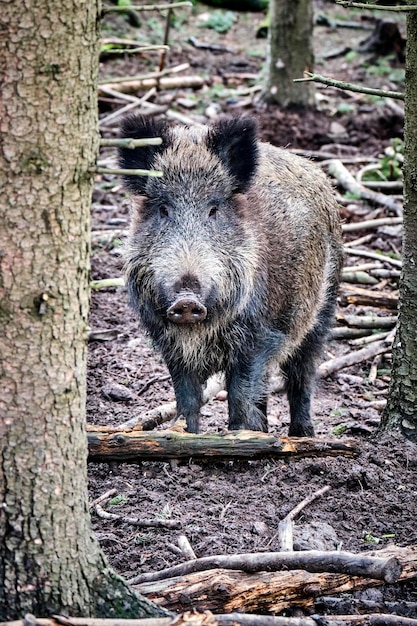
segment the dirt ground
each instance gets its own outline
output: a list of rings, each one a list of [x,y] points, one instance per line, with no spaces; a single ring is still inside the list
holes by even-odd
[[[93,527],[112,566],[126,578],[164,568],[184,561],[171,546],[185,533],[197,556],[277,550],[278,523],[299,502],[326,484],[332,489],[304,509],[295,522],[300,529],[315,523],[327,523],[334,531],[325,548],[364,552],[393,543],[399,546],[417,545],[417,518],[416,446],[399,438],[378,436],[381,404],[388,390],[390,358],[382,358],[375,381],[368,380],[372,361],[352,366],[318,382],[314,403],[314,421],[317,437],[354,437],[361,451],[355,459],[322,457],[288,461],[267,460],[224,462],[143,462],[136,464],[89,464],[89,485],[91,500],[114,488],[119,498],[106,505],[106,510],[127,517],[179,520],[182,530],[139,529],[122,520],[112,521],[93,515]],[[254,86],[260,85],[265,63],[266,40],[256,38],[257,27],[264,17],[262,13],[235,13],[232,27],[225,35],[200,26],[213,11],[202,5],[180,15],[171,31],[168,66],[190,63],[187,73],[210,76],[210,84],[199,90],[159,91],[151,100],[203,123],[218,114],[251,114],[257,118],[261,139],[287,148],[319,151],[345,157],[379,157],[395,137],[402,137],[403,119],[396,109],[363,95],[344,93],[331,88],[317,87],[317,109],[313,111],[289,111],[263,105]],[[175,399],[167,369],[130,309],[123,287],[92,292],[90,326],[92,331],[111,331],[107,336],[93,335],[89,348],[88,423],[116,426],[134,415]],[[356,52],[358,42],[367,37],[374,24],[356,12],[347,13],[330,2],[316,2],[316,14],[335,20],[355,20],[365,27],[359,30],[330,26],[315,26],[316,71],[339,79],[402,91],[403,69],[394,57],[383,58]],[[129,200],[115,176],[101,176],[93,197],[92,224],[94,233],[92,279],[121,276],[123,264],[118,233],[109,243],[107,231],[128,228]],[[142,43],[161,43],[165,21],[153,12],[140,15],[141,29],[134,29],[123,16],[105,18],[103,36],[136,38]],[[102,77],[138,74],[154,70],[158,57],[154,52],[140,56],[102,59]],[[417,602],[417,581],[413,581],[344,596],[348,599],[359,596],[379,603],[397,601]],[[388,211],[346,196],[339,188],[343,223],[391,215]],[[272,382],[269,422],[270,431],[285,435],[288,428],[288,409],[275,377]],[[365,247],[392,255],[402,247],[399,227],[371,231]],[[206,432],[226,432],[226,402],[220,398],[203,407],[202,429]],[[345,354],[355,349],[348,341],[331,340],[323,358]],[[339,304],[338,313],[365,314],[367,307]],[[202,42],[223,47],[221,51],[193,47],[188,38],[190,34]],[[102,99],[99,112],[102,118],[121,106]],[[396,290],[397,282],[390,280],[371,287],[374,291]],[[315,539],[296,540],[296,549],[316,547]],[[404,604],[401,613],[417,617],[416,605]],[[368,234],[366,230],[346,235],[346,242]],[[329,60],[324,56],[344,48],[351,50]],[[347,265],[363,263],[364,259],[347,256]],[[393,311],[373,309],[378,315],[390,315]],[[348,165],[352,174],[364,164]],[[117,124],[107,136],[117,136]]]

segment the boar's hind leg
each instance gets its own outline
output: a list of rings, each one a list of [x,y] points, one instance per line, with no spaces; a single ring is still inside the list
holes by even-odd
[[[196,374],[184,371],[176,367],[169,367],[174,387],[177,407],[177,417],[183,416],[186,420],[187,426],[187,431],[191,433],[199,433],[200,409],[203,403],[202,385]]]
[[[322,347],[328,333],[334,310],[334,302],[332,297],[329,300],[320,313],[315,327],[308,333],[295,353],[283,364],[281,368],[285,376],[285,385],[290,408],[290,419],[289,436],[304,437],[314,436],[314,429],[310,414],[311,404],[311,399],[315,383],[317,363],[322,351]]]

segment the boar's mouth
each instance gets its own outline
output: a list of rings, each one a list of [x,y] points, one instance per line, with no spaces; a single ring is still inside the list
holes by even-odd
[[[178,324],[195,324],[204,321],[207,316],[207,309],[197,298],[194,294],[181,294],[167,310],[167,318],[172,322]]]

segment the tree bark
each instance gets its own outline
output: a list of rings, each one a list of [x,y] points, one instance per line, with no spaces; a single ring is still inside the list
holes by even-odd
[[[392,375],[387,404],[382,416],[381,430],[398,430],[417,443],[417,337],[416,330],[417,308],[417,112],[415,104],[417,100],[417,12],[408,12],[407,17],[407,26],[405,99],[404,186],[404,197],[403,262],[400,283],[400,299],[397,332],[392,351],[393,356]],[[406,4],[412,4],[411,0]]]
[[[2,345],[0,353],[0,582],[0,621],[20,617],[29,611],[45,617],[53,612],[105,616],[153,615],[161,611],[136,594],[109,567],[90,529],[87,494],[85,414],[89,252],[89,215],[93,180],[90,172],[95,165],[99,139],[97,130],[98,0],[27,0],[3,3],[0,15],[0,116],[1,122],[0,177],[2,189],[0,200],[0,316],[2,328]]]
[[[263,100],[286,107],[293,105],[314,106],[314,86],[312,82],[294,83],[294,79],[303,77],[305,70],[311,71],[314,64],[314,57],[312,41],[313,27],[313,5],[312,0],[271,0],[269,5],[270,17],[270,25],[268,33],[267,81],[263,93]]]
[[[313,456],[356,456],[359,450],[354,441],[329,439],[277,437],[271,434],[249,431],[230,432],[223,436],[211,434],[197,435],[175,430],[153,431],[121,431],[116,429],[112,432],[98,430],[96,426],[90,426],[87,432],[90,462],[124,462],[137,463],[144,460],[158,460],[200,458],[221,460],[226,459],[253,459],[269,457],[278,458],[297,458]]]

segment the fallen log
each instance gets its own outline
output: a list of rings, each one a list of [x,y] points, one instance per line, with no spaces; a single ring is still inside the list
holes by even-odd
[[[325,378],[346,367],[363,362],[380,354],[386,353],[391,350],[391,344],[393,340],[392,330],[384,340],[376,341],[364,348],[347,354],[340,357],[336,357],[321,364],[318,369],[319,376]]]
[[[298,458],[314,456],[355,456],[358,452],[358,445],[352,440],[342,440],[319,438],[301,438],[279,437],[272,434],[245,430],[230,432],[224,435],[210,434],[198,435],[176,430],[150,431],[126,431],[102,429],[93,425],[87,431],[89,462],[125,462],[136,463],[144,460],[163,461],[170,459],[186,459],[193,458],[218,460],[233,459],[258,459],[267,457],[280,458]]]
[[[138,619],[71,617],[57,615],[51,618],[40,618],[27,614],[24,619],[8,622],[0,622],[0,626],[183,626],[187,625],[192,626],[417,626],[417,619],[388,614],[379,613],[363,615],[337,615],[294,617],[268,616],[264,615],[238,613],[220,614],[214,614],[209,611],[199,612],[192,610],[170,618],[148,618]]]
[[[397,582],[402,572],[402,568],[397,558],[393,557],[384,558],[372,557],[365,555],[357,555],[351,552],[308,550],[302,551],[263,552],[226,555],[215,555],[196,559],[158,571],[139,575],[127,581],[131,585],[164,580],[171,577],[184,576],[194,572],[206,571],[215,568],[237,570],[249,573],[266,571],[295,570],[303,570],[314,573],[339,573],[378,579],[390,583]]]
[[[281,617],[236,613],[229,614],[216,614],[214,616],[219,626],[417,626],[417,619],[387,614],[349,615],[327,615],[323,616],[315,615],[311,617]]]
[[[339,573],[310,572],[299,570],[249,573],[237,570],[213,569],[158,581],[133,585],[141,594],[170,610],[181,612],[191,606],[198,610],[206,609],[217,613],[245,612],[277,614],[285,609],[299,607],[310,611],[314,609],[315,598],[326,595],[333,595],[381,585],[383,581],[372,578]],[[362,553],[356,557],[368,557],[372,555],[382,558],[396,557],[402,566],[400,581],[409,580],[417,577],[417,546],[402,548],[393,546],[382,550]]]
[[[135,80],[126,78],[126,82],[105,83],[105,87],[112,89],[116,89],[121,92],[126,93],[135,93],[142,90],[154,87],[158,87],[161,89],[179,89],[192,88],[199,89],[208,84],[209,79],[195,75],[191,75],[187,76],[177,77],[173,76],[169,77],[153,78],[152,77]],[[99,94],[100,92],[100,85],[99,87]]]
[[[133,619],[109,618],[105,619],[97,618],[71,617],[57,615],[52,618],[40,618],[27,614],[24,619],[8,622],[1,622],[0,626],[183,626],[187,625],[192,626],[417,626],[417,619],[388,614],[379,613],[363,615],[333,615],[305,617],[286,617],[239,613],[219,614],[214,614],[209,611],[199,612],[192,610],[171,618],[155,618]]]

